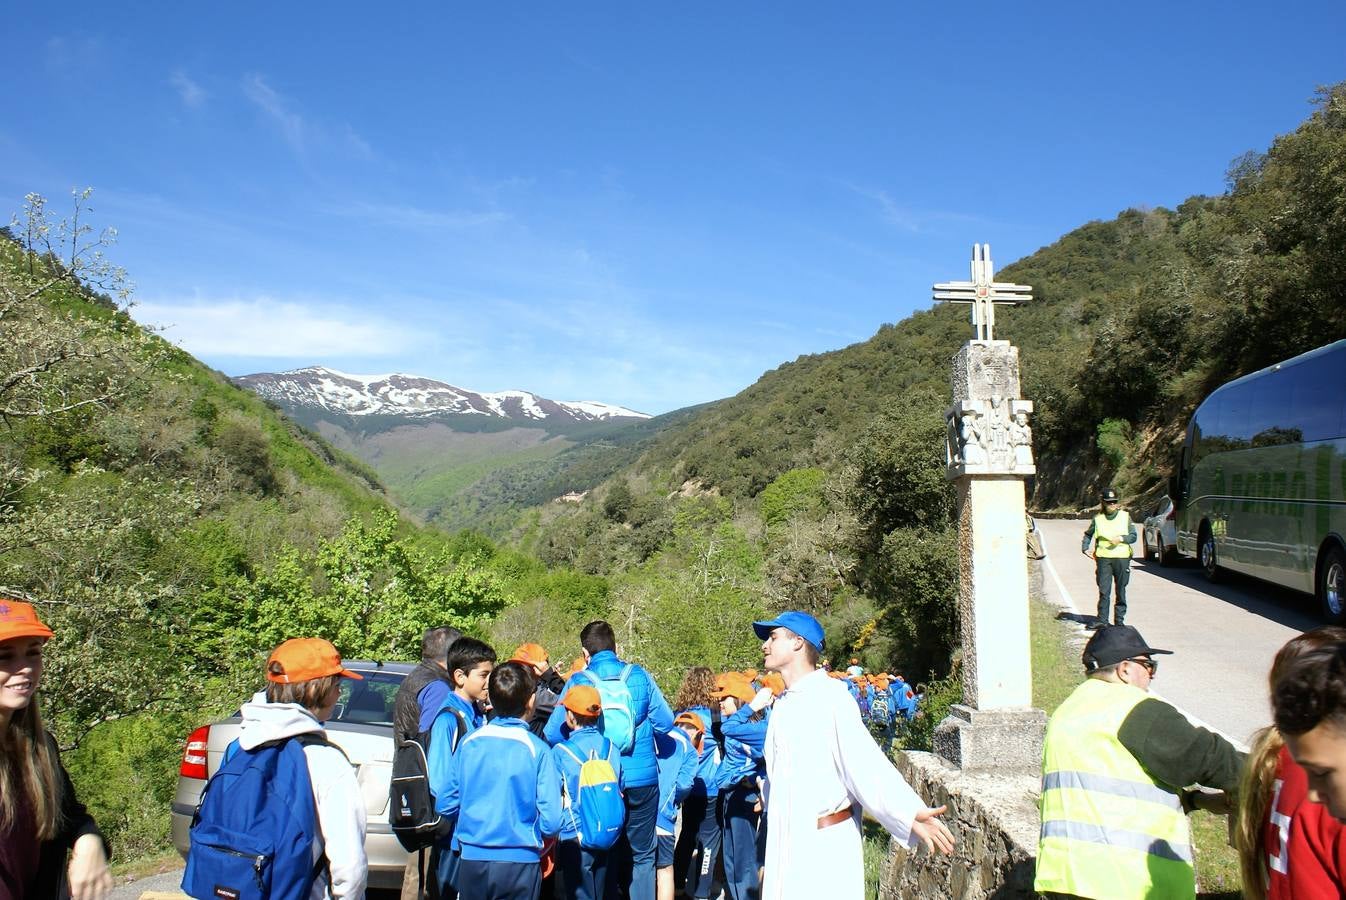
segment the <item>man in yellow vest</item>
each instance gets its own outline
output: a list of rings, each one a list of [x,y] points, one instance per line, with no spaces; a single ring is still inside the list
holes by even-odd
[[[1184,789],[1198,784],[1226,792],[1236,789],[1244,755],[1222,737],[1194,725],[1173,706],[1147,694],[1159,664],[1154,656],[1172,652],[1151,648],[1132,626],[1104,626],[1092,637],[1081,656],[1088,677],[1052,715],[1045,736],[1040,812],[1042,820],[1034,889],[1050,896],[1122,900],[1192,898],[1196,895],[1193,854],[1186,814],[1196,807],[1227,813],[1227,796]]]
[[[1096,560],[1096,577],[1099,593],[1097,619],[1087,627],[1095,629],[1107,624],[1113,584],[1115,580],[1117,596],[1113,624],[1123,625],[1127,608],[1126,588],[1129,581],[1129,568],[1133,545],[1137,539],[1137,533],[1128,513],[1118,507],[1118,494],[1110,487],[1104,490],[1101,497],[1101,511],[1093,517],[1083,537],[1082,552]]]

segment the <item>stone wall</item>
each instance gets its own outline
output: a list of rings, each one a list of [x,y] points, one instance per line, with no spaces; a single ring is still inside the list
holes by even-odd
[[[879,900],[972,900],[1035,897],[1032,887],[1039,827],[1038,802],[1040,782],[1039,771],[976,773],[964,773],[929,753],[905,752],[899,755],[897,766],[914,790],[932,806],[948,805],[944,820],[956,838],[955,854],[947,857],[919,849],[911,851],[892,842],[892,853],[882,872]]]

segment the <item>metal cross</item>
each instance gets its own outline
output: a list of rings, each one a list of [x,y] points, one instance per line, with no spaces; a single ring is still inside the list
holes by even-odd
[[[989,244],[974,244],[971,265],[971,281],[937,283],[933,285],[933,299],[940,301],[969,304],[972,308],[972,322],[974,326],[974,340],[991,341],[994,321],[994,305],[1017,305],[1031,299],[1032,286],[993,281],[993,269]]]

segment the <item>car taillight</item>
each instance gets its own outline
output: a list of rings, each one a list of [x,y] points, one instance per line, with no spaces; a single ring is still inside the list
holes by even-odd
[[[192,732],[187,741],[180,767],[180,776],[204,780],[208,779],[207,760],[207,750],[209,734],[209,725],[198,728]]]

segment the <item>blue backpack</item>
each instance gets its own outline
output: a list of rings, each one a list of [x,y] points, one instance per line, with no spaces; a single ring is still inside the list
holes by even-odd
[[[871,703],[869,712],[871,721],[886,726],[892,721],[892,712],[890,706],[890,694],[886,691],[876,691],[875,697]]]
[[[327,864],[325,853],[315,864],[312,846],[317,837],[316,808],[312,784],[303,748],[305,743],[329,744],[321,733],[307,733],[232,753],[206,785],[190,831],[190,848],[181,887],[189,896],[209,900],[305,900]]]
[[[600,730],[605,737],[618,747],[620,753],[629,753],[633,747],[636,727],[633,698],[626,681],[633,669],[633,664],[627,664],[616,678],[599,678],[592,670],[584,670],[583,674],[593,683],[601,698],[602,710],[600,721]]]
[[[592,850],[609,850],[622,832],[625,816],[625,807],[616,771],[611,762],[613,743],[604,737],[601,757],[591,751],[588,759],[582,761],[565,742],[557,746],[580,765],[576,795],[571,797],[564,780],[562,784],[563,805],[576,829],[580,846]]]

